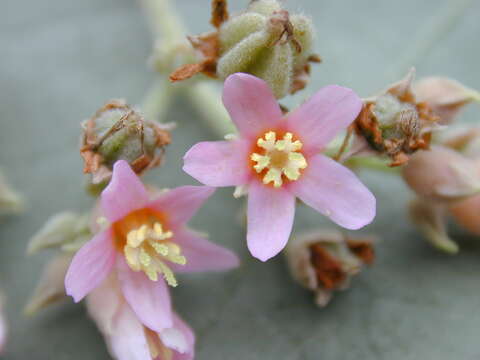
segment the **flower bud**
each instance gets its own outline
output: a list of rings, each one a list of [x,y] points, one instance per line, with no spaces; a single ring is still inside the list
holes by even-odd
[[[203,59],[200,63],[186,65],[180,68],[171,75],[171,81],[183,80],[199,72],[223,79],[236,72],[243,72],[252,74],[266,81],[277,98],[281,98],[304,88],[308,81],[310,70],[310,62],[319,62],[320,58],[312,53],[314,30],[311,20],[303,15],[290,15],[288,11],[284,10],[277,0],[253,0],[245,11],[233,17],[229,17],[225,9],[226,1],[214,0],[212,24],[217,25],[217,31],[191,38],[192,45],[202,53]]]
[[[32,255],[41,250],[52,248],[58,248],[64,251],[73,253],[91,238],[92,234],[90,228],[90,214],[84,214],[82,215],[66,211],[52,216],[34,236],[30,240],[27,249],[27,254]]]
[[[403,169],[402,174],[404,179],[411,189],[415,191],[418,196],[431,200],[450,203],[456,201],[469,197],[480,192],[480,172],[474,161],[451,149],[441,146],[432,146],[431,150],[427,151],[420,151],[412,155],[408,163]]]
[[[348,288],[351,277],[359,272],[364,264],[372,264],[374,260],[373,240],[369,238],[355,238],[347,237],[337,231],[327,230],[319,230],[313,233],[305,234],[289,242],[286,249],[287,259],[292,276],[302,286],[315,292],[315,303],[321,307],[326,306],[332,297],[334,291]]]
[[[23,210],[24,204],[23,198],[16,192],[12,189],[10,187],[6,181],[5,177],[0,173],[0,215],[7,214],[17,213]]]
[[[117,160],[126,160],[137,174],[141,174],[154,167],[160,165],[164,152],[164,147],[170,143],[170,135],[168,131],[156,123],[145,120],[140,113],[133,109],[122,100],[112,100],[97,111],[93,117],[82,124],[84,132],[80,152],[85,164],[84,172],[92,174],[91,184],[95,185],[99,184],[106,185],[111,177],[113,165]]]
[[[386,91],[379,95],[364,100],[364,107],[355,121],[353,127],[358,135],[365,143],[365,148],[390,157],[392,161],[390,166],[397,166],[405,164],[409,159],[409,155],[420,149],[426,149],[429,145],[432,131],[437,127],[438,118],[427,104],[423,102],[417,102],[411,88],[411,84],[416,70],[412,69],[404,79],[390,86]]]
[[[457,114],[464,106],[473,101],[480,101],[480,93],[472,89],[467,88],[457,81],[443,77],[427,77],[416,82],[413,87],[413,91],[419,101],[427,103],[431,108],[435,114],[439,116],[441,124],[448,124],[452,122]]]
[[[446,227],[446,221],[447,210],[444,204],[439,203],[417,198],[410,203],[409,208],[409,213],[413,222],[424,235],[427,241],[436,248],[448,254],[456,254],[459,249],[458,245],[448,235]]]
[[[65,277],[73,256],[73,254],[60,254],[55,257],[46,265],[34,291],[34,292],[24,310],[27,315],[35,315],[38,311],[67,298],[65,290]]]
[[[459,224],[473,234],[480,235],[480,195],[476,195],[455,203],[449,206],[450,213],[451,213],[457,222]]]
[[[65,276],[71,261],[75,253],[87,242],[91,239],[93,225],[100,226],[97,224],[90,223],[95,216],[96,208],[91,215],[89,213],[81,214],[66,211],[52,216],[34,236],[30,240],[27,249],[27,254],[32,255],[44,249],[54,249],[62,251],[52,259],[46,265],[34,291],[25,308],[26,315],[34,315],[40,310],[58,302],[66,298],[65,287]]]

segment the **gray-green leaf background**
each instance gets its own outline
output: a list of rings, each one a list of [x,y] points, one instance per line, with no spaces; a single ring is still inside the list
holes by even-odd
[[[411,195],[400,180],[389,175],[361,172],[361,176],[378,197],[378,218],[363,233],[376,233],[381,237],[376,264],[355,279],[350,290],[337,295],[326,309],[318,309],[313,305],[312,296],[291,281],[282,255],[264,264],[248,256],[244,231],[238,219],[244,203],[232,198],[230,189],[219,190],[192,222],[197,229],[209,232],[212,240],[236,251],[242,258],[242,268],[228,273],[180,276],[181,285],[172,291],[177,309],[197,332],[197,358],[202,360],[295,359],[348,360],[359,359],[418,360],[479,359],[480,303],[480,243],[455,227],[452,234],[460,240],[461,252],[455,257],[440,254],[427,245],[407,219],[405,207]],[[10,335],[7,351],[2,359],[15,360],[109,359],[103,340],[82,306],[70,302],[51,308],[34,318],[24,318],[21,311],[51,253],[28,258],[24,255],[28,239],[52,214],[64,210],[86,210],[93,204],[83,191],[82,163],[78,154],[79,122],[88,117],[109,98],[122,97],[133,103],[139,103],[155,77],[145,64],[151,50],[151,37],[145,20],[135,0],[1,0],[0,6],[0,164],[11,182],[28,199],[28,209],[23,215],[1,219],[0,235],[0,286],[6,293]],[[416,65],[419,76],[443,74],[457,79],[471,87],[480,88],[480,2],[459,0],[418,1],[368,0],[363,1],[289,0],[286,7],[312,15],[318,30],[317,50],[325,62],[313,68],[313,80],[307,91],[287,103],[292,106],[323,85],[334,83],[352,87],[363,97],[375,93],[402,75],[410,65]],[[182,154],[195,142],[215,138],[215,134],[203,126],[199,115],[185,99],[178,98],[168,113],[168,121],[178,122],[165,166],[147,175],[148,182],[168,187],[195,182],[180,170]],[[209,30],[209,0],[176,0],[176,4],[193,34]],[[297,232],[329,223],[311,209],[298,210],[295,226]],[[462,116],[462,121],[477,122],[480,107],[473,105]],[[230,0],[233,8],[240,9],[248,0]]]

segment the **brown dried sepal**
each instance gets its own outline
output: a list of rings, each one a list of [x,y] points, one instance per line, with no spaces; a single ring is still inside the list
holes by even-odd
[[[212,11],[210,23],[215,27],[218,29],[223,23],[229,19],[229,16],[227,2],[226,0],[212,0]]]
[[[311,74],[311,63],[321,63],[322,60],[319,55],[313,54],[308,57],[307,62],[304,66],[296,70],[293,75],[292,84],[289,91],[292,95],[301,90],[305,88],[309,82]]]
[[[409,155],[420,149],[428,149],[431,141],[431,131],[422,132],[422,127],[432,125],[438,121],[439,119],[425,102],[416,103],[414,95],[408,90],[400,96],[392,92],[390,93],[397,97],[401,102],[408,103],[414,106],[415,111],[406,111],[401,113],[396,126],[401,130],[402,136],[386,138],[374,113],[375,102],[366,102],[357,118],[351,126],[359,136],[363,137],[372,149],[380,153],[390,157],[392,162],[388,165],[392,167],[404,165],[409,161]]]
[[[346,239],[347,246],[353,254],[360,259],[366,264],[370,265],[374,263],[375,257],[375,252],[371,241],[361,240]]]
[[[165,146],[171,143],[171,137],[169,132],[154,123],[147,121],[122,100],[111,100],[96,112],[94,116],[86,121],[85,130],[82,139],[80,153],[84,161],[83,173],[91,173],[93,177],[92,182],[99,183],[109,178],[112,173],[112,169],[105,163],[104,158],[98,150],[107,139],[118,131],[124,128],[126,123],[130,117],[135,116],[138,123],[137,130],[141,137],[143,154],[129,164],[136,174],[140,175],[146,171],[161,164],[163,157]],[[99,139],[95,133],[96,120],[105,112],[116,109],[126,112],[109,130],[105,135]],[[153,156],[146,153],[144,146],[144,131],[145,127],[149,127],[154,130],[155,138],[155,148],[161,151],[155,151]]]
[[[329,290],[341,288],[341,287],[347,278],[347,273],[343,270],[340,262],[336,259],[323,247],[321,243],[316,243],[309,246],[310,254],[310,260],[315,272],[318,283],[322,285],[324,288]]]
[[[188,36],[188,39],[194,48],[199,54],[202,59],[200,62],[193,64],[187,64],[180,67],[170,74],[169,78],[171,82],[176,82],[188,79],[197,74],[201,73],[212,78],[217,78],[216,71],[220,48],[218,36],[219,36],[217,31],[197,36]]]

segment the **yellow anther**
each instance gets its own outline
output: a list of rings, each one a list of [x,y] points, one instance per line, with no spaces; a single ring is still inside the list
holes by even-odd
[[[277,140],[276,133],[271,131],[257,140],[257,145],[264,150],[264,154],[252,153],[250,159],[256,163],[253,167],[258,174],[267,169],[268,170],[263,177],[263,183],[266,184],[273,182],[273,187],[280,187],[283,183],[283,176],[290,180],[297,180],[301,175],[300,170],[306,168],[308,164],[304,156],[300,151],[303,145],[299,140],[293,141],[293,134],[289,132],[285,133],[282,140]]]
[[[181,253],[181,248],[176,243],[167,240],[173,237],[172,231],[164,231],[161,223],[157,222],[151,225],[143,224],[139,228],[131,230],[127,235],[127,241],[124,250],[125,257],[128,265],[134,271],[143,271],[151,281],[158,281],[158,274],[162,274],[169,285],[176,286],[177,282],[173,272],[169,267],[166,262],[170,262],[176,264],[185,265],[187,260]]]
[[[150,255],[148,254],[144,248],[142,248],[140,249],[139,260],[142,266],[147,267],[149,267],[150,264],[152,259]]]

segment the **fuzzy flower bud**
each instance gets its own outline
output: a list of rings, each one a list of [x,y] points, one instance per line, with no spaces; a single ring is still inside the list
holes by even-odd
[[[141,174],[154,167],[160,165],[164,151],[164,147],[170,143],[170,133],[158,124],[144,119],[140,113],[128,105],[122,100],[112,100],[97,111],[93,117],[83,123],[82,145],[80,151],[85,163],[84,172],[93,174],[91,181],[93,185],[108,183],[111,176],[113,165],[117,160],[126,160],[137,174]]]
[[[373,240],[369,238],[355,238],[347,237],[335,230],[320,230],[313,233],[305,234],[291,242],[287,246],[286,254],[291,274],[297,282],[306,288],[315,292],[315,301],[318,306],[323,307],[329,303],[334,291],[348,289],[351,277],[359,273],[364,264],[372,264],[374,260]]]
[[[457,114],[464,106],[473,101],[480,102],[480,93],[472,89],[466,87],[457,81],[443,77],[427,77],[416,82],[413,86],[413,90],[416,96],[419,101],[427,103],[440,118],[440,124],[448,124],[452,122]]]
[[[0,215],[5,214],[18,213],[23,209],[24,203],[23,199],[18,193],[11,189],[6,180],[4,176],[0,172]]]
[[[417,101],[410,87],[416,71],[412,69],[404,79],[392,85],[384,92],[376,96],[364,100],[364,106],[352,127],[357,135],[356,140],[361,143],[365,150],[373,151],[382,155],[388,156],[392,161],[390,166],[399,166],[408,162],[409,155],[420,149],[426,149],[429,145],[432,131],[437,127],[438,116],[435,115],[427,103]]]
[[[212,23],[217,27],[217,31],[195,37],[189,38],[193,45],[203,56],[202,62],[183,66],[173,73],[170,77],[172,81],[184,80],[199,72],[224,80],[230,75],[237,72],[250,73],[266,81],[271,88],[276,98],[281,98],[288,94],[292,94],[304,88],[308,81],[310,70],[310,62],[319,62],[320,58],[312,53],[314,38],[314,30],[311,20],[303,15],[290,15],[277,0],[253,0],[245,11],[229,18],[226,8],[226,1],[213,0]]]
[[[29,242],[26,254],[31,255],[45,249],[55,249],[60,251],[46,264],[34,291],[29,300],[25,308],[26,315],[34,315],[40,310],[65,299],[66,295],[64,282],[65,276],[73,256],[78,249],[79,249],[91,238],[92,234],[90,219],[90,214],[78,214],[71,212],[62,212],[51,217],[37,233],[33,236]]]
[[[480,193],[480,129],[470,128],[460,132],[452,131],[455,135],[449,134],[439,143],[442,145],[432,146],[431,151],[421,151],[413,155],[408,164],[403,169],[403,178],[413,191],[417,194],[418,198],[413,200],[409,209],[412,220],[430,243],[439,250],[452,254],[458,253],[459,248],[457,243],[448,236],[447,227],[447,221],[448,215],[454,216],[456,222],[473,234],[480,235]]]
[[[57,248],[63,251],[73,253],[91,238],[92,234],[90,228],[90,214],[78,214],[66,211],[52,216],[34,236],[30,240],[27,249],[27,254],[32,255],[42,250],[50,248]]]
[[[453,150],[443,146],[432,146],[431,151],[420,151],[411,156],[409,163],[403,169],[402,174],[404,179],[411,189],[415,191],[418,196],[431,200],[443,202],[448,202],[457,201],[471,196],[480,192],[480,172],[474,161]]]

